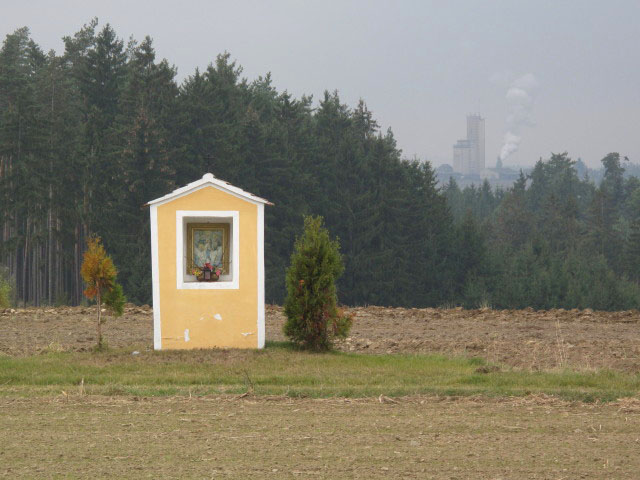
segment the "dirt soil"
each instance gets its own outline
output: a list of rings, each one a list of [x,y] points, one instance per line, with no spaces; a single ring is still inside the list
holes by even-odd
[[[0,398],[0,474],[0,478],[292,478],[511,479],[567,479],[594,478],[637,479],[640,468],[640,405],[636,399],[603,405],[572,404],[542,397],[496,400],[467,398],[455,400],[429,397],[400,398],[394,401],[333,399],[322,400],[258,397],[155,398],[145,399],[62,395],[51,398]]]
[[[566,367],[582,369],[608,368],[636,372],[640,371],[640,311],[610,312],[594,312],[590,310],[552,310],[548,311],[518,310],[417,309],[374,307],[361,307],[347,310],[354,315],[354,324],[349,338],[337,346],[344,351],[379,353],[440,353],[482,357],[490,361],[533,370]],[[267,339],[283,339],[281,326],[285,319],[279,306],[268,309]]]
[[[590,310],[553,310],[549,311],[515,310],[410,309],[375,307],[360,307],[346,310],[354,315],[354,324],[349,338],[339,343],[338,348],[343,351],[379,354],[384,353],[438,353],[483,357],[490,361],[532,370],[566,367],[581,369],[609,368],[631,372],[640,372],[640,311],[612,312],[594,312]],[[95,309],[80,307],[15,309],[0,312],[0,352],[11,355],[26,355],[45,350],[88,350],[95,344]],[[129,305],[121,318],[108,320],[104,327],[105,338],[110,347],[136,346],[147,349],[152,348],[152,310],[148,306],[138,307]],[[284,318],[281,307],[267,306],[267,340],[284,340],[282,329]]]

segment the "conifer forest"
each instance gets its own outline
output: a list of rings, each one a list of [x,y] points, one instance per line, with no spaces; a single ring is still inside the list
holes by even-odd
[[[337,287],[340,302],[349,305],[494,307],[499,308],[586,308],[609,310],[640,308],[640,179],[628,173],[631,162],[621,153],[610,153],[602,159],[603,179],[597,183],[578,174],[570,153],[550,153],[509,189],[494,189],[487,183],[462,189],[453,181],[439,185],[430,163],[402,157],[391,130],[382,131],[364,101],[350,107],[342,102],[337,92],[325,92],[321,98],[296,97],[275,88],[268,73],[256,79],[244,79],[241,68],[228,53],[219,54],[206,69],[197,70],[178,83],[176,69],[166,60],[157,59],[151,39],[123,41],[109,25],[101,26],[94,20],[64,39],[64,52],[43,52],[24,27],[5,37],[0,53],[0,273],[13,282],[16,303],[28,305],[80,304],[82,299],[81,261],[90,235],[99,235],[116,266],[126,297],[134,303],[151,303],[150,229],[147,202],[200,178],[206,172],[275,203],[265,211],[266,301],[283,303],[286,273],[296,236],[301,234],[304,214],[322,215],[332,236],[338,236],[345,269]]]

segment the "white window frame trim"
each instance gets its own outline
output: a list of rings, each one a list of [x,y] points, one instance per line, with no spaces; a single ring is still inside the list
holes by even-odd
[[[239,289],[239,215],[239,211],[222,211],[178,210],[176,213],[176,260],[177,290],[210,290]],[[213,217],[228,218],[232,219],[232,253],[231,269],[232,281],[203,282],[184,282],[184,258],[185,232],[183,226],[185,217]]]

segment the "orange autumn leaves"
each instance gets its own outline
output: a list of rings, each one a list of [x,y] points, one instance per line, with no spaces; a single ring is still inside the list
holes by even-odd
[[[88,299],[93,299],[106,290],[110,290],[114,287],[117,271],[111,259],[107,254],[101,242],[100,237],[93,237],[88,240],[87,250],[83,254],[83,263],[81,267],[81,276],[88,287],[84,290],[84,294]]]
[[[116,282],[117,271],[111,259],[106,253],[99,237],[95,236],[88,239],[87,248],[83,255],[83,263],[81,267],[81,275],[87,286],[83,294],[89,299],[96,299],[97,315],[97,349],[102,349],[104,346],[102,338],[102,330],[101,326],[104,321],[102,317],[102,305],[106,306],[114,316],[122,315],[126,299],[121,285]]]

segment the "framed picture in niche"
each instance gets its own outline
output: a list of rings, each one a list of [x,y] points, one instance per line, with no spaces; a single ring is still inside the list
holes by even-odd
[[[195,267],[203,267],[206,263],[210,263],[213,268],[220,267],[224,276],[229,273],[230,224],[226,223],[187,223],[187,254],[186,269],[188,274]]]

